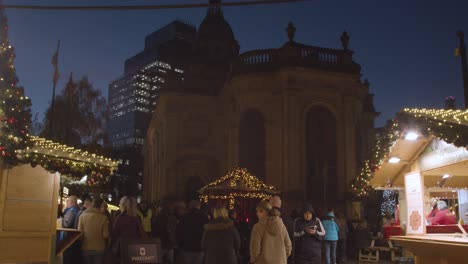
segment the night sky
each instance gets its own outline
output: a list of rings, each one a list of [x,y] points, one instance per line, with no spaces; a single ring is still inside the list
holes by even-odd
[[[303,3],[298,3],[241,7],[224,7],[225,19],[230,23],[243,52],[254,49],[278,48],[288,40],[285,29],[289,21],[293,21],[297,29],[295,41],[311,45],[332,48],[341,48],[339,38],[344,29],[351,35],[350,47],[355,53],[355,59],[362,67],[363,79],[368,79],[375,97],[376,110],[382,113],[376,124],[380,126],[403,107],[439,108],[444,106],[444,97],[451,95],[456,97],[458,107],[463,107],[463,91],[460,58],[454,56],[454,49],[459,45],[455,32],[460,29],[464,30],[468,38],[468,0],[443,1],[437,0],[396,0],[392,1],[376,0],[359,0],[351,1],[323,0]],[[33,104],[33,114],[38,113],[41,117],[51,100],[53,68],[51,61],[58,39],[62,40],[59,59],[60,80],[57,87],[62,90],[71,71],[75,77],[88,76],[89,80],[107,96],[108,84],[123,75],[124,60],[143,50],[144,37],[175,19],[180,19],[198,26],[206,14],[206,8],[190,9],[134,11],[42,11],[10,9],[6,11],[9,21],[9,41],[15,47],[17,76]],[[4,4],[45,5],[107,5],[139,5],[189,3],[201,3],[208,0],[64,0],[3,0]]]

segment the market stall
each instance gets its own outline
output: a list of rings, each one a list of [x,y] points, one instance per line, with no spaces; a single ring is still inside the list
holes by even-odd
[[[468,144],[468,111],[464,110],[416,109],[403,109],[381,132],[378,138],[373,157],[368,160],[361,173],[352,186],[353,191],[356,196],[366,196],[372,189],[381,190],[392,190],[398,192],[399,218],[401,226],[392,226],[393,229],[401,229],[406,232],[406,236],[394,236],[389,239],[397,242],[415,255],[416,263],[466,263],[466,254],[461,254],[468,246],[468,238],[459,235],[465,230],[463,226],[457,227],[457,222],[463,223],[468,221],[468,152],[466,148]],[[443,212],[442,216],[449,221],[440,221],[434,216]],[[436,257],[437,253],[446,252]],[[434,250],[436,244],[438,249]]]
[[[61,175],[69,175],[77,177],[87,176],[90,185],[98,185],[110,178],[112,172],[118,164],[110,159],[41,138],[35,137],[29,137],[30,146],[22,154],[21,160],[23,164],[13,166],[5,164],[4,159],[0,159],[0,263],[44,262],[53,263],[57,253],[63,252],[73,241],[60,241],[56,246],[57,218],[59,199],[59,187]],[[76,230],[66,230],[61,231],[73,234],[69,238],[77,239],[81,234]]]
[[[268,198],[279,193],[274,187],[266,184],[251,174],[244,168],[234,168],[224,176],[205,186],[199,190],[201,200],[209,206],[224,204],[230,209],[234,209],[242,216],[248,216],[255,208],[255,207],[260,200]]]

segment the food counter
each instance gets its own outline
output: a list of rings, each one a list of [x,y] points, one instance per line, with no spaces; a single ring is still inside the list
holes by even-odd
[[[393,236],[389,239],[400,245],[405,249],[412,252],[415,258],[415,264],[455,264],[468,263],[468,237],[464,234],[428,234],[424,235],[400,236]]]

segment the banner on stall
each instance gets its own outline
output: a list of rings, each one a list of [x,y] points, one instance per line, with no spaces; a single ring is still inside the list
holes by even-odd
[[[424,185],[423,178],[419,172],[412,172],[405,175],[405,187],[407,207],[406,232],[407,235],[420,235],[426,233],[426,220],[424,216]]]

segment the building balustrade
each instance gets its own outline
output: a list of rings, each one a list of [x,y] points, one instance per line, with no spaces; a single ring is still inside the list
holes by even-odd
[[[354,62],[352,58],[353,52],[348,50],[340,50],[321,48],[294,43],[288,43],[279,49],[269,49],[248,51],[240,55],[232,64],[232,74],[235,75],[243,73],[256,72],[265,72],[278,69],[283,66],[295,66],[309,68],[314,68],[331,71],[360,74],[360,65]]]

